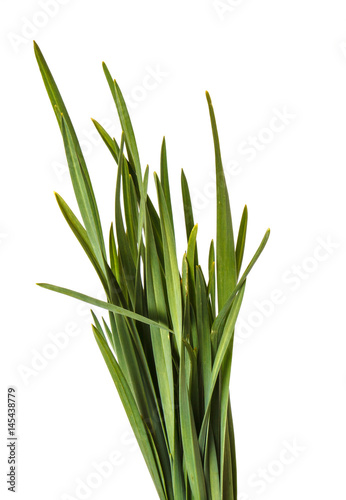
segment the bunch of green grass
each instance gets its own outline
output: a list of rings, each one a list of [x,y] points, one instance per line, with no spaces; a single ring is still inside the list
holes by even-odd
[[[93,333],[115,384],[160,499],[181,500],[237,500],[236,455],[229,390],[235,324],[243,298],[247,276],[261,253],[269,237],[269,229],[245,271],[240,276],[247,226],[247,207],[243,211],[236,243],[234,239],[228,192],[221,160],[218,135],[212,103],[208,92],[207,97],[215,150],[217,203],[216,250],[212,240],[209,252],[208,273],[205,277],[199,264],[196,239],[197,233],[187,180],[182,170],[181,182],[187,241],[187,249],[179,266],[176,253],[175,233],[168,175],[165,139],[161,151],[160,177],[154,173],[159,210],[157,211],[147,193],[148,166],[143,177],[135,138],[129,115],[120,89],[104,63],[103,68],[116,106],[123,132],[119,145],[97,121],[93,123],[117,164],[117,177],[115,191],[115,225],[110,227],[107,251],[92,185],[76,134],[56,84],[39,48],[35,43],[35,52],[39,67],[62,134],[69,170],[83,225],[62,198],[56,193],[56,199],[67,222],[88,256],[100,279],[107,297],[107,302],[61,287],[45,284],[39,286],[68,295],[108,311],[108,319],[99,320],[93,312]]]

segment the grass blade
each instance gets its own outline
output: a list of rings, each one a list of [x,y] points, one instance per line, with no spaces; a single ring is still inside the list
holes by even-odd
[[[231,332],[223,332],[223,336],[228,335],[232,337],[221,367],[221,386],[220,409],[220,482],[222,498],[231,498],[236,500],[236,491],[237,487],[236,478],[236,461],[234,435],[229,434],[230,429],[228,419],[233,417],[229,411],[229,392],[230,376],[232,361],[234,330]],[[225,330],[228,325],[226,322]],[[233,423],[232,430],[233,432]],[[232,438],[232,447],[231,445]]]
[[[57,86],[41,51],[34,41],[34,48],[35,54],[44,83],[50,100],[56,115],[62,134],[63,134],[63,125],[65,122],[65,130],[69,145],[68,149],[74,151],[69,153],[75,157],[74,165],[69,164],[72,182],[75,190],[79,191],[74,174],[74,168],[76,168],[76,175],[80,170],[80,175],[83,179],[83,184],[85,191],[89,197],[90,205],[94,220],[94,227],[91,234],[82,213],[83,220],[91,240],[94,247],[94,242],[92,236],[92,232],[96,231],[98,243],[101,252],[105,257],[105,249],[100,219],[95,198],[89,175],[78,139],[74,129],[70,118],[62,98]],[[99,260],[101,266],[102,262],[98,254],[98,248],[95,248],[95,254]],[[65,147],[66,151],[66,139],[63,135]],[[61,120],[61,115],[64,115],[64,120]],[[77,202],[79,200],[76,192]]]
[[[96,119],[91,119],[96,129],[107,147],[112,155],[117,164],[118,163],[119,155],[119,150],[116,143],[102,126],[102,125],[95,120]]]
[[[113,227],[113,223],[111,223],[109,235],[109,250],[111,269],[118,283],[121,285],[120,274],[119,261],[116,247],[114,231]]]
[[[161,149],[160,166],[160,179],[165,198],[170,219],[171,219],[171,224],[174,232],[173,212],[172,209],[170,190],[167,163],[167,159],[166,142],[164,136],[162,143]]]
[[[124,134],[122,134],[120,148],[120,156],[116,181],[115,204],[115,222],[118,245],[118,256],[120,264],[124,271],[123,275],[125,283],[124,284],[133,305],[135,302],[135,283],[136,271],[135,262],[132,255],[128,250],[130,246],[128,236],[125,231],[120,200],[121,196],[120,194],[121,188],[121,179],[123,160]]]
[[[159,375],[158,380],[164,416],[170,449],[171,454],[174,455],[175,433],[174,387],[171,344],[169,332],[162,330],[158,333],[153,327],[151,337],[156,370]],[[168,325],[168,320],[166,310],[166,305],[161,273],[153,234],[149,217],[147,217],[147,227],[146,266],[147,293],[148,311],[151,317],[155,317],[156,320]]]
[[[228,192],[223,168],[222,164],[219,140],[214,112],[210,97],[207,91],[206,95],[209,109],[212,130],[214,143],[216,175],[217,205],[217,226],[216,249],[216,268],[217,278],[218,308],[221,310],[236,284],[236,263],[232,222]]]
[[[137,238],[138,246],[139,246],[142,238],[142,234],[145,216],[146,209],[147,195],[148,184],[149,168],[147,164],[143,180],[142,189],[142,191],[140,197],[140,205],[138,223],[138,231]]]
[[[193,283],[195,282],[195,267],[199,264],[195,261],[196,241],[198,228],[198,224],[196,224],[192,229],[190,235],[189,235],[187,251],[187,259],[189,267],[189,270]]]
[[[211,336],[217,336],[221,326],[224,322],[228,314],[233,301],[237,293],[238,293],[246,279],[251,270],[261,254],[268,240],[270,234],[270,230],[268,229],[265,234],[258,248],[250,262],[241,277],[238,283],[230,295],[227,301],[213,323],[211,331]]]
[[[181,429],[181,433],[185,463],[193,498],[200,500],[207,500],[207,494],[201,457],[195,424],[192,411],[190,398],[189,398],[185,372],[185,348],[181,347],[181,358],[179,374],[179,402]]]
[[[184,172],[182,168],[181,173],[181,185],[183,201],[184,214],[185,220],[185,224],[187,240],[189,240],[190,235],[193,228],[195,226],[192,206],[190,193],[187,180]],[[198,263],[197,248],[196,250],[196,255],[195,260],[197,266]]]
[[[200,375],[201,377],[205,401],[204,410],[206,409],[206,397],[209,393],[209,387],[211,379],[211,353],[210,330],[208,304],[207,289],[204,280],[201,268],[197,265],[196,272],[196,312],[197,326],[199,341],[199,357]]]
[[[170,219],[161,184],[156,174],[155,175],[155,179],[158,196],[159,205],[161,220],[161,228],[163,245],[165,278],[167,282],[167,291],[169,306],[174,332],[175,332],[177,345],[179,350],[181,345],[182,331],[182,306],[181,283],[181,278],[179,272],[176,253],[174,234],[172,230]]]
[[[196,240],[198,228],[198,225],[196,224],[191,231],[190,236],[188,240],[187,253],[187,259],[189,271],[188,275],[189,277],[189,286],[190,302],[196,310],[196,289],[195,280],[196,272],[195,270],[197,265],[196,258],[197,253],[196,250],[197,246],[196,245]]]
[[[132,198],[133,194],[133,190],[131,188],[131,177],[127,165],[122,161],[122,177],[123,197],[123,201],[126,225],[126,232],[132,256],[134,262],[136,262],[138,253],[137,246],[138,241],[137,237],[138,227],[138,212],[137,197],[134,201]]]
[[[215,265],[215,258],[214,243],[212,239],[210,246],[208,260],[209,277],[208,288],[208,295],[210,296],[210,300],[212,313],[212,317],[215,318],[216,314],[215,292],[216,290]]]
[[[105,63],[103,63],[103,69],[109,86],[117,109],[122,129],[125,135],[125,140],[126,146],[129,156],[130,162],[135,169],[136,174],[139,186],[142,187],[142,183],[141,170],[139,156],[136,142],[132,125],[126,105],[122,94],[119,87],[116,82],[112,77]]]
[[[66,156],[73,185],[78,204],[85,226],[96,256],[101,266],[105,255],[105,250],[102,231],[97,207],[93,200],[93,194],[86,181],[72,138],[71,132],[63,115],[61,115],[61,131],[64,143]]]
[[[237,279],[239,276],[242,263],[245,246],[248,217],[248,212],[246,204],[245,206],[242,215],[239,229],[236,247],[236,253],[237,275]]]
[[[157,460],[157,451],[154,447],[153,440],[149,438],[147,428],[142,419],[135,401],[127,382],[117,362],[107,344],[102,334],[93,326],[94,336],[111,375],[135,435],[159,496],[161,500],[166,500],[167,496],[165,492],[165,485],[162,476],[158,473]]]
[[[107,281],[104,273],[96,257],[86,230],[79,221],[70,208],[60,195],[58,193],[54,193],[58,204],[61,211],[65,219],[86,253],[97,273],[104,288],[107,294],[109,293],[109,289]]]
[[[219,469],[216,449],[214,436],[212,430],[209,430],[208,437],[208,443],[206,449],[204,464],[205,477],[206,477],[209,496],[210,500],[222,500],[221,492],[220,487],[220,482]]]
[[[216,352],[215,358],[213,363],[211,377],[210,376],[209,392],[206,398],[206,409],[203,420],[199,436],[199,443],[203,448],[206,438],[210,413],[210,406],[214,389],[220,372],[221,366],[232,338],[234,328],[239,312],[245,289],[245,280],[236,296],[235,296],[233,304],[226,321],[225,328]]]
[[[227,351],[227,348],[232,340],[233,332],[236,321],[241,305],[245,289],[245,285],[246,281],[244,281],[237,295],[234,300],[231,310],[227,319],[221,339],[218,348],[213,365],[212,369],[211,380],[211,392],[215,385],[218,374],[223,360]]]
[[[130,310],[128,310],[110,303],[105,302],[75,291],[61,287],[49,284],[43,283],[37,283],[37,285],[43,288],[63,294],[93,305],[121,315],[164,330],[174,333],[168,326],[162,324],[140,315]]]

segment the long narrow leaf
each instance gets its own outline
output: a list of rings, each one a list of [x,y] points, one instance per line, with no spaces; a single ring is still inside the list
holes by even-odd
[[[166,141],[164,136],[162,143],[161,149],[160,166],[160,177],[162,188],[164,193],[168,211],[170,217],[173,230],[174,230],[173,215],[171,200],[169,180],[168,174],[167,161]]]
[[[232,339],[232,336],[241,305],[245,288],[245,281],[241,286],[241,287],[237,295],[235,296],[231,310],[226,321],[224,335],[222,335],[220,343],[217,350],[213,365],[210,379],[209,392],[206,399],[206,409],[201,428],[199,438],[200,446],[203,446],[205,442],[208,425],[212,395],[218,378],[221,366],[227,352],[228,347]]]
[[[248,216],[248,212],[246,204],[245,206],[242,215],[239,229],[238,234],[236,248],[236,254],[237,274],[237,278],[239,277],[241,266],[243,259],[245,245],[247,226]]]
[[[173,333],[175,332],[167,326],[162,324],[140,315],[130,310],[128,310],[110,303],[105,302],[72,290],[57,286],[49,284],[43,283],[37,283],[37,285],[42,287],[77,299],[82,301],[107,310],[121,315],[144,323]]]
[[[105,144],[111,153],[116,162],[117,164],[118,162],[119,154],[119,150],[116,143],[102,126],[100,123],[98,123],[95,119],[91,119],[96,129],[100,135]]]
[[[221,310],[232,291],[236,283],[236,263],[232,222],[228,192],[223,168],[222,164],[218,134],[213,107],[208,92],[206,92],[207,101],[208,103],[211,122],[214,143],[215,155],[216,181],[217,199],[217,226],[216,249],[216,264],[217,280],[218,302],[219,311]]]
[[[189,240],[190,235],[192,230],[195,225],[194,221],[193,210],[190,193],[188,183],[184,172],[182,168],[181,173],[181,185],[183,201],[184,214],[185,218],[185,224],[187,240]],[[198,263],[198,257],[197,246],[195,252],[196,253],[195,258],[195,262],[197,266]]]
[[[185,348],[181,348],[181,356],[179,382],[179,403],[181,427],[181,432],[185,462],[187,472],[192,493],[193,498],[200,500],[207,500],[207,494],[200,451],[195,424],[192,412],[191,403],[188,393],[185,371]]]
[[[108,292],[108,284],[102,268],[101,267],[96,257],[86,230],[81,224],[68,205],[58,193],[54,193],[58,204],[60,209],[71,229],[80,243],[91,262],[97,273],[106,292]]]
[[[178,267],[177,260],[174,234],[172,230],[171,223],[161,184],[156,174],[155,179],[158,196],[161,220],[161,228],[163,241],[164,263],[165,275],[167,282],[167,292],[171,317],[172,319],[173,327],[176,337],[176,341],[179,349],[181,345],[182,331],[182,307],[181,284],[181,280]]]
[[[213,318],[215,318],[216,313],[215,292],[216,288],[215,269],[215,258],[214,243],[212,239],[210,246],[208,260],[209,277],[208,288],[208,293],[210,297],[210,299],[212,314]]]
[[[171,453],[174,456],[175,430],[174,391],[174,385],[172,361],[172,353],[169,333],[163,330],[158,332],[152,327],[152,344],[156,367],[156,371],[159,375],[158,380],[163,410]],[[161,274],[155,244],[154,238],[149,217],[147,217],[146,225],[147,229],[146,264],[147,292],[148,310],[151,316],[167,324],[168,320],[166,310],[166,305]]]
[[[196,314],[199,343],[199,361],[201,378],[203,382],[204,399],[209,393],[209,387],[211,380],[211,352],[210,329],[208,305],[207,290],[204,280],[201,268],[197,265],[196,274]]]
[[[64,116],[64,120],[66,123],[65,129],[68,130],[69,141],[71,144],[71,149],[73,149],[78,160],[80,170],[84,180],[84,184],[90,200],[90,205],[93,213],[96,233],[101,252],[105,256],[105,249],[100,219],[94,194],[89,175],[78,139],[70,118],[60,93],[50,70],[38,45],[34,41],[34,48],[35,54],[46,90],[56,115],[61,130],[62,132],[63,122],[60,118],[61,114]],[[76,189],[76,185],[72,177],[71,177],[74,189]],[[95,254],[98,258],[98,253],[96,250]],[[58,109],[58,114],[56,111],[56,106]]]
[[[61,115],[61,131],[64,143],[65,151],[71,177],[77,201],[88,235],[93,246],[94,252],[101,266],[105,256],[105,250],[101,225],[99,218],[98,210],[93,198],[93,193],[86,180],[77,152],[70,129],[63,115]]]
[[[218,332],[225,319],[227,316],[233,301],[236,295],[241,288],[251,270],[261,254],[268,240],[270,234],[270,230],[268,229],[265,234],[258,248],[250,262],[241,277],[238,283],[228,298],[225,304],[212,325],[211,334],[212,337],[218,334]]]
[[[159,475],[156,461],[157,451],[153,449],[153,441],[149,438],[147,428],[142,420],[135,401],[127,382],[117,362],[107,344],[102,334],[93,326],[94,335],[103,357],[106,363],[115,385],[129,420],[154,483],[160,498],[166,500],[165,486],[163,477]]]
[[[112,77],[105,63],[103,63],[103,69],[115,103],[118,113],[122,129],[125,135],[125,140],[130,160],[135,169],[137,178],[140,188],[141,188],[142,183],[140,161],[136,142],[132,125],[126,105],[122,94],[119,87],[116,82]]]

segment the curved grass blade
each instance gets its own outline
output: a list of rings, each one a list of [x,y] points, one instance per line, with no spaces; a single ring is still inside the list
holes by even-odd
[[[215,385],[217,377],[219,373],[221,365],[225,357],[226,352],[229,345],[233,337],[235,323],[240,309],[245,289],[246,280],[244,282],[234,300],[231,310],[227,319],[225,325],[221,338],[216,354],[212,369],[211,378],[211,382],[210,395]]]
[[[173,333],[175,332],[167,326],[140,315],[132,311],[110,303],[105,302],[75,291],[61,287],[49,284],[43,283],[37,283],[38,286],[75,298],[82,301],[107,310],[112,312],[141,322]]]
[[[220,312],[236,284],[236,263],[232,222],[229,198],[221,157],[218,133],[212,104],[208,91],[206,94],[209,110],[214,143],[216,176],[217,204],[217,226],[216,249],[216,268],[217,278],[218,308]]]
[[[63,115],[61,115],[61,131],[64,143],[65,151],[70,173],[73,186],[80,211],[84,224],[100,266],[103,266],[103,259],[105,256],[105,250],[103,236],[97,207],[93,200],[93,194],[87,182],[76,150],[72,138],[71,132]]]
[[[96,129],[107,147],[112,155],[117,164],[118,163],[119,155],[119,147],[118,149],[117,144],[115,141],[102,126],[101,124],[94,119],[91,119]]]
[[[116,106],[122,129],[125,135],[125,142],[131,164],[134,166],[139,186],[141,191],[142,185],[141,170],[139,156],[136,142],[132,125],[126,105],[123,96],[117,83],[112,77],[105,63],[103,63],[103,69],[109,86]]]
[[[89,198],[91,208],[93,213],[95,229],[99,246],[102,254],[105,256],[105,249],[100,220],[94,193],[89,175],[78,139],[74,129],[70,118],[62,98],[57,86],[41,51],[35,41],[34,48],[35,54],[44,83],[50,100],[56,115],[62,134],[63,132],[63,122],[60,118],[61,114],[64,115],[65,127],[68,131],[67,135],[70,143],[70,148],[73,150],[78,161],[74,164],[77,169],[76,174],[83,178],[83,184],[85,192]],[[77,201],[79,202],[77,195],[78,188],[72,174],[71,179],[76,193]],[[94,243],[82,213],[83,220],[93,245]],[[100,266],[102,263],[98,253],[98,249],[95,248],[95,253],[99,260]],[[71,173],[71,167],[69,163],[70,173]],[[56,111],[56,106],[58,109],[58,114]],[[66,143],[65,148],[66,151]]]
[[[71,131],[71,134],[75,143],[77,152],[80,157],[83,157],[81,149],[74,129],[70,118],[60,93],[51,72],[39,47],[35,41],[33,41],[35,55],[42,77],[45,86],[51,103],[54,110],[55,105],[59,108],[59,112],[63,114],[68,125]]]
[[[90,310],[94,323],[94,324],[96,328],[102,336],[105,341],[107,341],[106,337],[104,333],[100,323],[97,317],[93,311],[94,310]]]
[[[199,436],[199,442],[202,449],[205,445],[208,426],[210,415],[210,408],[213,392],[218,378],[222,363],[225,357],[227,350],[232,339],[234,328],[239,312],[245,289],[245,280],[234,299],[233,304],[226,321],[225,328],[216,352],[211,374],[209,388],[209,392],[206,397],[206,408]]]
[[[228,298],[227,301],[219,313],[214,322],[212,326],[211,332],[212,342],[214,336],[218,336],[218,333],[228,314],[233,301],[236,295],[241,288],[251,270],[261,254],[268,240],[270,233],[270,229],[268,229],[265,234],[258,248],[250,262],[241,277],[238,283]]]
[[[108,325],[103,317],[102,316],[103,327],[109,342],[113,349],[116,357],[120,366],[122,365],[119,361],[119,355],[121,359],[121,355],[119,353],[120,348],[120,344],[118,336],[114,334],[110,327]]]
[[[165,500],[167,499],[165,484],[163,475],[159,474],[159,469],[157,463],[157,451],[154,443],[148,434],[148,429],[145,425],[142,419],[135,401],[127,382],[118,364],[106,342],[103,335],[92,325],[95,338],[114,382],[130,423],[135,435],[144,458],[158,493],[160,499]]]
[[[86,230],[79,221],[70,208],[60,195],[58,193],[54,193],[58,204],[61,211],[65,219],[81,245],[96,271],[104,288],[107,294],[109,293],[109,289],[106,277],[96,257]]]

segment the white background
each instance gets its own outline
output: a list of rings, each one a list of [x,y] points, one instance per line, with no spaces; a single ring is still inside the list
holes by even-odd
[[[250,276],[237,333],[231,387],[238,457],[240,500],[295,500],[345,498],[346,435],[345,298],[346,34],[346,3],[340,0],[312,1],[196,0],[66,1],[1,1],[1,213],[0,217],[1,289],[1,498],[13,498],[6,490],[6,394],[9,384],[18,388],[18,469],[17,498],[21,500],[132,499],[154,499],[156,494],[109,375],[91,333],[88,306],[36,287],[35,282],[43,281],[66,286],[93,295],[100,293],[97,278],[60,212],[52,192],[57,191],[75,208],[58,128],[33,54],[32,38],[38,42],[54,74],[84,148],[106,231],[112,219],[115,167],[105,146],[97,144],[90,117],[111,122],[110,131],[119,140],[120,129],[101,65],[104,59],[131,103],[130,109],[143,166],[148,163],[152,172],[159,169],[159,153],[162,136],[166,136],[180,257],[186,246],[181,208],[180,170],[183,166],[190,182],[199,230],[198,242],[205,269],[209,240],[215,236],[215,207],[212,139],[204,90],[210,91],[216,114],[236,230],[244,203],[250,211],[245,262],[251,257],[267,227],[272,230],[268,246]],[[117,459],[112,472],[97,485],[96,466],[113,455]],[[54,359],[46,360],[53,336],[65,331],[65,347],[53,351]],[[94,486],[82,495],[76,486],[88,482]],[[258,149],[246,150],[252,137],[258,137]],[[295,441],[296,457],[282,451]],[[286,124],[273,117],[284,112]],[[267,479],[257,481],[264,468]],[[329,245],[329,253],[319,245]]]

